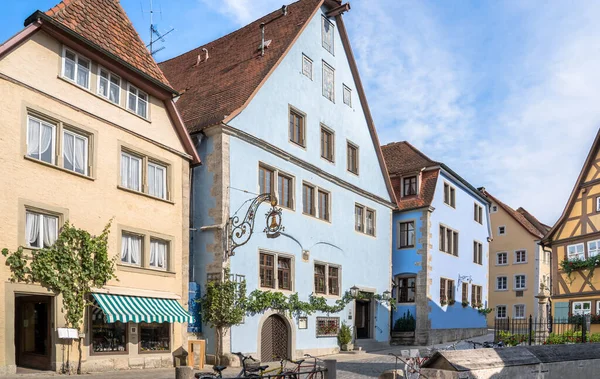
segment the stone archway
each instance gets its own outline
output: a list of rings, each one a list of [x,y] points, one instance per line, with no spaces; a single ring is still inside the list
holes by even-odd
[[[277,314],[272,314],[265,319],[260,330],[260,354],[261,360],[267,362],[276,361],[282,358],[291,358],[290,344],[290,333],[287,321],[284,318]]]

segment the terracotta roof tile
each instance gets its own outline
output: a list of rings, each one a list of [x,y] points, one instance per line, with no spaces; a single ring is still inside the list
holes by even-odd
[[[277,10],[236,31],[207,44],[159,64],[168,79],[177,91],[183,93],[177,102],[177,106],[188,129],[192,133],[220,122],[244,105],[293,42],[321,4],[321,0],[300,0],[288,6],[288,14],[280,18],[281,10]],[[265,40],[272,40],[262,57],[259,49],[261,40],[260,23],[271,21],[265,26]],[[207,49],[209,57],[206,61],[203,49]],[[197,64],[198,56],[202,60]]]
[[[484,189],[480,190],[486,197],[490,199],[499,206],[503,209],[511,216],[528,231],[528,232],[537,237],[542,238],[548,230],[549,228],[541,223],[526,211],[522,207],[518,209],[522,211],[516,211],[512,208],[506,204],[499,200]],[[537,221],[541,229],[539,229],[531,222],[527,219],[529,218],[524,215],[524,212]]]
[[[55,21],[109,52],[117,56],[127,63],[149,76],[170,88],[171,86],[139,36],[118,0],[64,0],[44,13]]]

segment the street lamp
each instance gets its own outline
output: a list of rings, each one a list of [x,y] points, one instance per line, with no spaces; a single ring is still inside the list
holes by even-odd
[[[358,295],[359,288],[355,285],[350,288],[350,293],[353,298],[356,298]]]
[[[391,292],[388,290],[387,290],[382,293],[382,299],[385,301],[389,301],[391,298]]]

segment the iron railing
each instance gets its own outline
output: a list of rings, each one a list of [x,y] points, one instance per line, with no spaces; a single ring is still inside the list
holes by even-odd
[[[590,321],[589,317],[580,316],[572,317],[565,319],[550,319],[546,320],[534,319],[531,315],[527,318],[496,318],[494,321],[494,341],[497,342],[503,341],[506,346],[556,344],[590,342],[600,336],[590,335]]]

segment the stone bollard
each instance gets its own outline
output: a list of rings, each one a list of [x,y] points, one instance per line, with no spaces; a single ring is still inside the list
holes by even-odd
[[[193,379],[194,377],[194,372],[192,367],[186,366],[182,366],[180,367],[176,367],[175,379]]]
[[[326,372],[325,379],[336,379],[337,373],[337,361],[334,359],[324,359],[324,364],[327,371]]]

